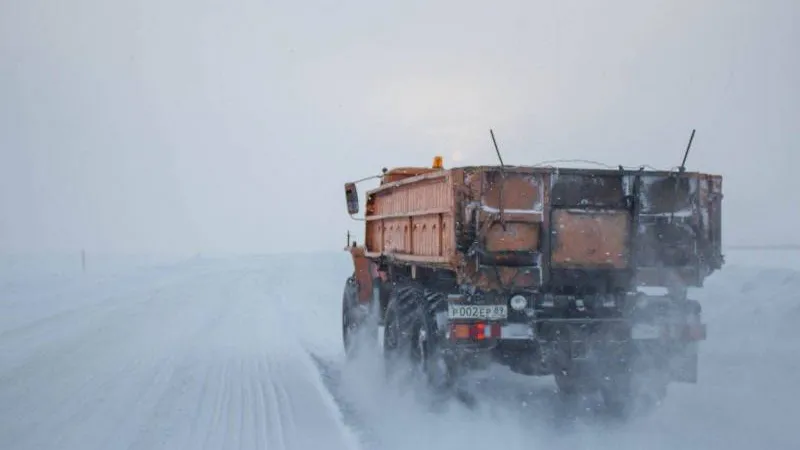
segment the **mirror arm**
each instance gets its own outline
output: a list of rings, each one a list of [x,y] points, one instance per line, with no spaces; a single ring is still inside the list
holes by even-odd
[[[360,200],[358,195],[358,191],[356,187],[357,184],[365,181],[383,177],[383,175],[375,175],[367,177],[354,181],[345,183],[345,190],[348,213],[353,220],[365,221],[366,218],[353,217],[358,213],[360,209]],[[383,170],[385,175],[386,169]]]

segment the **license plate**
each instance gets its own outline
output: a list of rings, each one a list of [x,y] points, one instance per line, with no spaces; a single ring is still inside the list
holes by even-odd
[[[506,319],[508,314],[506,305],[456,305],[450,304],[448,310],[448,319],[466,319],[489,320],[499,320]]]

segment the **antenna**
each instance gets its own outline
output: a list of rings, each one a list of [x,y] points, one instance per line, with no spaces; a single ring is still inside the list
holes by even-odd
[[[495,136],[492,129],[490,129],[490,133],[494,147],[496,151],[496,153],[501,165],[501,167],[504,171],[504,165],[503,160],[501,155],[496,141]]]
[[[495,150],[501,166],[501,180],[499,190],[499,205],[498,205],[500,220],[501,225],[504,231],[506,231],[506,226],[504,218],[503,195],[503,189],[505,182],[505,177],[506,177],[504,164],[492,129],[490,129],[490,133]]]
[[[695,135],[695,129],[693,129],[688,143],[685,152],[682,162],[679,168],[679,172],[681,173],[685,172],[686,168],[685,166],[693,140],[693,139]]]

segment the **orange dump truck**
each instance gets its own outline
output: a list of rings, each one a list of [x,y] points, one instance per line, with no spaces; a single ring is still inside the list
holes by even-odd
[[[467,371],[494,363],[504,364],[516,372],[531,375],[554,375],[560,392],[567,397],[588,390],[600,393],[608,407],[623,408],[630,403],[636,375],[647,374],[651,394],[662,396],[669,381],[697,382],[697,342],[706,338],[699,302],[687,298],[687,287],[701,287],[705,278],[724,264],[721,249],[721,176],[683,171],[609,170],[523,166],[491,166],[443,168],[438,157],[432,167],[407,167],[384,171],[378,187],[366,192],[363,243],[347,242],[354,261],[354,274],[346,281],[343,298],[343,332],[346,351],[353,353],[365,343],[379,346],[390,364],[404,361],[420,368],[431,384],[446,389]],[[349,215],[359,214],[359,199],[355,183],[345,184]],[[649,287],[662,287],[662,293],[642,292]],[[355,339],[365,329],[369,341]]]

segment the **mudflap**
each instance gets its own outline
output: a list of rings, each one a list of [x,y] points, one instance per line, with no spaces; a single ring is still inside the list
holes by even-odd
[[[342,336],[345,353],[348,359],[352,359],[366,350],[370,352],[374,350],[376,346],[374,339],[377,333],[377,322],[374,303],[365,303],[359,300],[358,294],[360,287],[354,275],[346,280],[342,301]]]
[[[698,380],[698,364],[699,366],[698,345],[696,342],[691,342],[676,350],[670,358],[669,367],[670,378],[673,382],[696,384]]]

